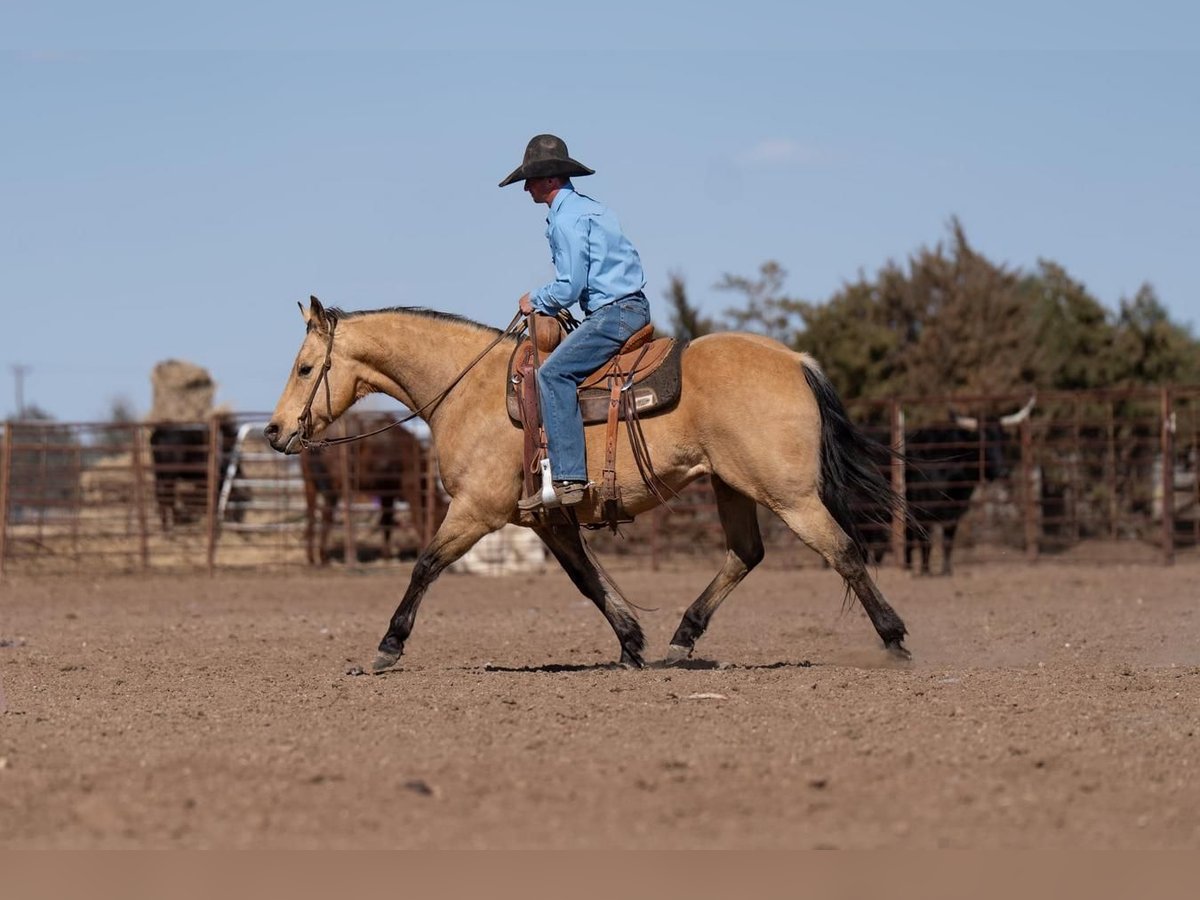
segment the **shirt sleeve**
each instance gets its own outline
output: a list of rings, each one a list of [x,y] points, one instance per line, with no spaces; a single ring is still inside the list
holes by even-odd
[[[530,302],[538,311],[552,315],[569,307],[580,300],[587,285],[588,263],[589,220],[587,216],[581,216],[565,226],[555,223],[550,232],[550,241],[556,279],[531,293]]]

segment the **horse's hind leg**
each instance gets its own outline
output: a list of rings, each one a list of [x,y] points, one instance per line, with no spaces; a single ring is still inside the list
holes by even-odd
[[[643,667],[644,636],[636,615],[613,581],[586,551],[577,525],[551,525],[535,529],[577,588],[597,606],[615,632],[621,647],[621,664],[639,667]]]
[[[382,534],[381,560],[388,561],[391,557],[391,538],[395,523],[395,504],[397,499],[395,495],[385,493],[380,495],[381,510],[380,515],[380,523]]]
[[[667,657],[667,662],[678,662],[690,656],[697,641],[707,628],[713,614],[728,595],[763,558],[764,551],[758,524],[755,501],[735,491],[719,478],[713,475],[712,483],[717,502],[720,521],[726,537],[727,555],[723,566],[698,599],[694,601],[685,613],[671,641]]]
[[[406,593],[390,620],[388,629],[378,648],[378,654],[373,664],[373,671],[379,672],[394,666],[403,653],[405,643],[411,633],[419,606],[428,588],[443,570],[460,557],[485,535],[495,530],[503,523],[490,523],[452,502],[445,518],[430,543],[420,554],[414,566]]]
[[[326,494],[321,512],[321,518],[318,549],[319,563],[322,567],[328,564],[330,560],[329,545],[330,536],[333,525],[334,513],[339,501],[339,496],[335,494]],[[349,560],[343,556],[344,561],[349,565]]]
[[[931,575],[931,559],[934,535],[932,531],[922,536],[920,540],[920,575]]]
[[[881,593],[870,576],[864,560],[845,532],[817,497],[809,497],[789,507],[780,507],[775,510],[794,533],[819,554],[840,574],[858,598],[886,648],[907,659],[910,655],[902,644],[907,631],[903,622]]]

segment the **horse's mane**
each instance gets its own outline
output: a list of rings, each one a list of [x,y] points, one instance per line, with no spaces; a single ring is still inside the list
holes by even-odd
[[[339,320],[355,318],[379,314],[397,313],[422,317],[460,324],[486,333],[492,336],[498,335],[501,330],[458,314],[445,312],[422,307],[399,306],[370,310],[345,311],[337,307],[327,307],[325,311],[327,316],[331,316]]]

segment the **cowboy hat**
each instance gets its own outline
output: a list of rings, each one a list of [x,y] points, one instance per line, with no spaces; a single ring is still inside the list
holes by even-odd
[[[498,185],[502,187],[527,179],[554,176],[581,176],[594,174],[594,170],[569,157],[566,144],[561,138],[550,134],[540,134],[531,139],[526,148],[522,164]]]

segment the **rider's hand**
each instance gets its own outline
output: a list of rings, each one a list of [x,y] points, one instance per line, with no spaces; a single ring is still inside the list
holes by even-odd
[[[522,314],[526,315],[530,315],[534,310],[530,300],[530,294],[528,293],[523,294],[519,300],[519,307]]]

